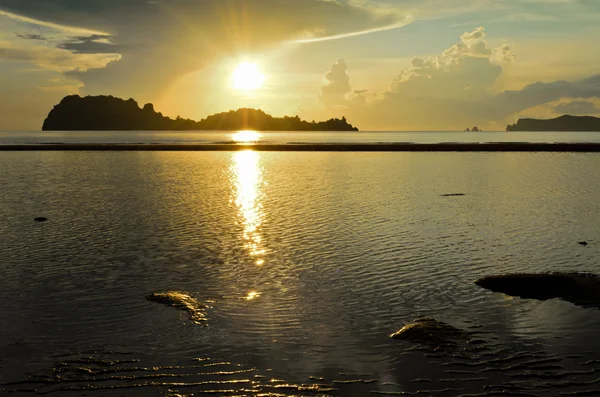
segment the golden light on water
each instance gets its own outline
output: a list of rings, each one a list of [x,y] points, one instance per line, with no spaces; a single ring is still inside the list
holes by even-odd
[[[235,203],[238,209],[240,221],[243,223],[243,232],[244,246],[253,258],[256,265],[261,267],[265,262],[265,250],[262,239],[261,232],[261,227],[264,217],[263,207],[261,200],[262,196],[263,172],[260,155],[260,153],[248,150],[233,153],[232,170],[231,174],[234,180],[235,198]]]
[[[252,300],[261,296],[261,294],[260,292],[252,291],[253,292],[249,292],[247,296],[244,298],[247,300]]]
[[[233,141],[240,143],[249,143],[256,142],[260,138],[260,134],[256,131],[248,130],[243,130],[245,131],[240,131],[233,134]]]
[[[236,68],[233,72],[232,77],[232,81],[234,88],[242,90],[254,90],[259,88],[264,84],[265,77],[260,71],[258,67],[255,63],[249,62],[241,62]]]

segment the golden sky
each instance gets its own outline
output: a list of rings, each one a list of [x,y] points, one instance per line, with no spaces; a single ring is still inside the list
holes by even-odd
[[[275,116],[298,115],[305,120],[322,120],[343,115],[362,130],[457,130],[476,125],[487,130],[500,130],[520,117],[555,117],[564,113],[600,115],[600,54],[596,38],[600,37],[600,0],[85,0],[0,0],[0,129],[40,129],[47,112],[67,94],[110,95],[151,103],[166,115],[200,119],[214,113],[242,107],[258,107]]]

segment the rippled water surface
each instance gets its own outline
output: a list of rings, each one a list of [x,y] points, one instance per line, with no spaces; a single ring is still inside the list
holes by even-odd
[[[320,395],[365,396],[373,393],[448,396],[506,393],[547,396],[600,390],[600,311],[562,302],[513,299],[481,289],[472,282],[478,277],[505,272],[584,271],[599,273],[600,227],[600,155],[557,153],[379,153],[168,152],[0,152],[0,281],[0,393],[103,396],[170,395]],[[476,334],[481,344],[459,352],[434,351],[388,336],[418,316],[432,317]],[[194,321],[190,312],[147,300],[149,294],[172,291],[184,292],[206,321]],[[46,223],[33,222],[39,215],[50,219]],[[590,244],[584,248],[576,243],[584,239]],[[452,192],[466,196],[441,197]]]

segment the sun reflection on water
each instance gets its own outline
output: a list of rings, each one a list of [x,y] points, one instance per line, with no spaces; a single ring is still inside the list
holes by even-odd
[[[232,175],[234,182],[235,193],[234,198],[244,230],[243,229],[244,246],[253,258],[256,265],[261,266],[265,263],[264,257],[266,252],[262,242],[261,227],[264,216],[263,207],[261,201],[262,192],[261,187],[263,183],[263,172],[259,152],[248,150],[233,153],[232,170]]]
[[[260,134],[256,131],[249,130],[245,130],[243,131],[239,131],[233,134],[232,137],[234,142],[239,143],[253,143],[258,141],[260,136]]]
[[[253,300],[261,296],[261,294],[260,292],[252,291],[253,292],[249,292],[247,296],[244,298],[247,300]]]

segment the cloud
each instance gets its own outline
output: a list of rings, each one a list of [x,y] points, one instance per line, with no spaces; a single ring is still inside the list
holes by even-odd
[[[83,86],[82,81],[72,77],[70,73],[85,73],[91,70],[104,68],[121,59],[120,48],[110,43],[111,36],[99,30],[91,29],[51,22],[0,10],[0,19],[2,26],[0,33],[5,35],[5,40],[0,41],[0,59],[3,71],[9,68],[7,62],[14,65],[20,65],[23,75],[28,73],[32,76],[29,81],[32,86],[27,88],[52,93],[56,96],[67,93],[78,93]],[[45,81],[39,81],[39,74],[50,77]]]
[[[74,34],[92,35],[95,34],[107,34],[103,32],[80,27],[75,26],[63,25],[59,23],[50,22],[22,15],[17,14],[0,9],[0,17],[4,17],[15,21],[29,25],[35,26],[39,26],[63,32]],[[26,0],[22,2],[22,6],[28,1]],[[0,3],[0,7],[4,4]]]
[[[350,84],[350,78],[347,72],[348,68],[345,61],[342,59],[338,59],[336,63],[331,68],[325,77],[327,84],[322,87],[322,92],[320,99],[327,105],[340,105],[347,101],[347,96],[352,90]]]
[[[109,63],[118,61],[122,57],[118,54],[77,54],[62,49],[41,47],[15,48],[9,45],[0,43],[0,59],[18,62],[27,62],[45,70],[64,73],[77,71],[80,72],[85,72],[92,69],[105,68]]]
[[[25,34],[17,33],[16,36],[23,39],[29,40],[48,41],[49,39],[41,35],[37,34]]]
[[[399,97],[407,98],[427,96],[440,97],[452,97],[468,95],[473,96],[481,96],[494,84],[502,70],[501,63],[512,61],[513,55],[508,45],[504,45],[498,48],[491,48],[487,42],[484,27],[479,27],[473,31],[465,33],[460,37],[460,41],[439,55],[428,59],[414,58],[411,63],[411,67],[403,70],[397,75],[392,84],[390,91],[386,94],[388,98]]]
[[[411,20],[407,18],[404,22],[400,23],[396,23],[389,25],[378,27],[357,31],[347,32],[329,36],[317,36],[316,32],[309,32],[307,36],[313,36],[306,38],[300,38],[292,41],[295,43],[303,44],[310,43],[314,43],[326,41],[336,40],[354,37],[374,33],[391,30],[397,29],[405,26],[411,22]]]
[[[70,38],[56,46],[61,49],[67,50],[75,54],[116,54],[122,52],[123,47],[112,44],[110,41],[111,36],[107,35],[93,35],[89,36],[79,36]]]
[[[411,61],[410,66],[400,71],[393,80],[388,90],[379,94],[372,95],[367,103],[363,94],[352,98],[348,69],[345,62],[338,60],[326,76],[327,85],[322,88],[321,101],[332,109],[351,114],[353,122],[359,125],[370,125],[377,129],[399,129],[404,130],[427,129],[433,130],[448,129],[463,129],[468,126],[477,125],[487,128],[502,128],[511,117],[515,117],[531,108],[564,98],[600,98],[600,74],[576,81],[536,82],[521,89],[497,92],[494,88],[505,67],[516,59],[509,44],[503,44],[497,47],[490,46],[483,26],[461,35],[459,41],[440,54],[426,59],[417,57]],[[576,101],[564,107],[582,112],[592,111],[592,106],[586,102]]]
[[[588,101],[580,100],[573,100],[565,103],[561,103],[552,108],[552,111],[557,114],[583,115],[587,115],[600,113],[600,109],[597,108],[594,103]]]
[[[96,94],[109,91],[116,95],[135,96],[142,100],[154,100],[181,76],[188,74],[220,61],[255,56],[284,48],[294,48],[301,44],[290,44],[297,40],[351,36],[406,23],[408,17],[396,7],[379,7],[379,2],[347,0],[174,0],[155,2],[138,0],[0,0],[0,7],[13,15],[26,15],[31,21],[51,21],[53,28],[83,26],[94,33],[63,34],[62,40],[56,44],[57,48],[80,54],[120,54],[120,60],[106,69],[83,69],[71,75],[85,82],[85,94]],[[108,43],[90,39],[73,41],[70,37],[90,38],[96,34],[110,37]],[[37,31],[25,31],[34,35]]]
[[[538,82],[528,85],[520,90],[513,90],[505,91],[497,95],[494,99],[494,103],[506,114],[511,114],[546,103],[558,100],[562,98],[591,98],[600,97],[600,74],[599,74],[577,81],[567,81],[563,80],[551,82]]]

